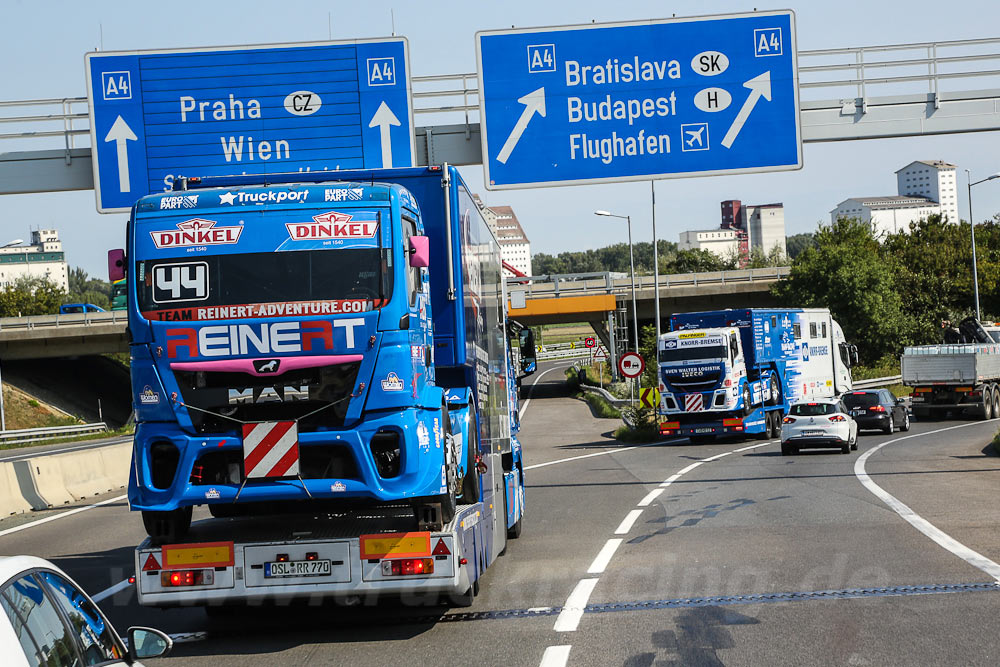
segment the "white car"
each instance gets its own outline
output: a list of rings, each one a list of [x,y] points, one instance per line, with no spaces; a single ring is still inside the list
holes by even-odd
[[[134,626],[128,630],[129,645],[127,649],[111,624],[90,597],[64,572],[47,560],[30,556],[0,557],[0,604],[4,612],[0,617],[0,656],[5,667],[36,667],[44,665],[82,666],[87,665],[140,665],[138,658],[153,658],[166,655],[172,647],[172,640],[161,631]]]
[[[782,455],[797,454],[801,448],[838,448],[845,454],[857,449],[858,425],[838,398],[822,399],[803,400],[790,406],[787,416],[783,419],[781,431],[781,445]]]

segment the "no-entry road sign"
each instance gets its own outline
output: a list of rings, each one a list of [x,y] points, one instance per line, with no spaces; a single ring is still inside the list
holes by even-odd
[[[87,53],[86,62],[94,177],[99,212],[127,211],[140,196],[171,189],[172,181],[179,176],[207,176],[410,166],[413,160],[413,129],[407,42],[402,37],[380,39],[277,45],[173,50]]]
[[[483,156],[487,188],[497,189],[794,169],[802,167],[794,18],[792,11],[767,11],[741,14],[621,23],[479,32],[476,38],[482,126]]]
[[[627,352],[620,357],[619,362],[619,370],[626,378],[634,378],[640,376],[645,369],[645,362],[642,356],[634,352]]]

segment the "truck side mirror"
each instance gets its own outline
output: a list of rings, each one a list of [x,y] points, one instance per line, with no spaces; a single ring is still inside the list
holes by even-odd
[[[108,251],[108,266],[109,278],[112,283],[125,278],[126,272],[126,259],[124,249],[114,249]]]
[[[409,239],[409,266],[415,268],[420,268],[429,266],[429,239],[425,236],[411,236]]]
[[[521,330],[519,336],[519,340],[521,367],[522,376],[533,374],[537,367],[537,357],[535,337],[533,330],[529,328]]]

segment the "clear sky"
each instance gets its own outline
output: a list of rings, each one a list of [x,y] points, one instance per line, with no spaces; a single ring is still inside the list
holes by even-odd
[[[0,80],[0,101],[85,96],[83,54],[103,43],[104,51],[326,40],[331,32],[334,39],[388,36],[393,30],[408,37],[413,75],[462,73],[475,71],[474,32],[484,29],[539,26],[698,15],[792,7],[796,11],[798,50],[1000,37],[1000,4],[995,0],[911,0],[905,3],[886,0],[779,3],[677,0],[673,2],[541,1],[473,2],[397,2],[215,1],[190,2],[1,0],[0,57],[4,65]],[[943,159],[959,166],[960,216],[968,217],[964,169],[969,168],[976,179],[1000,171],[1000,134],[992,132],[918,138],[809,144],[804,147],[804,169],[795,172],[658,181],[657,186],[657,225],[660,238],[677,242],[680,231],[718,226],[720,200],[740,199],[747,203],[784,202],[788,234],[814,230],[819,222],[829,222],[829,211],[847,197],[896,194],[895,170],[917,159]],[[592,215],[596,208],[633,216],[635,240],[650,239],[649,183],[608,184],[485,193],[479,167],[465,167],[462,174],[489,204],[512,204],[532,242],[533,253],[595,248],[626,239],[622,223]],[[106,249],[123,246],[125,215],[97,215],[92,191],[0,196],[0,243],[17,238],[28,240],[30,228],[57,228],[65,244],[68,262],[104,278]],[[1000,212],[1000,180],[976,187],[974,204],[977,221]],[[58,144],[0,142],[0,152],[34,148],[58,148]]]

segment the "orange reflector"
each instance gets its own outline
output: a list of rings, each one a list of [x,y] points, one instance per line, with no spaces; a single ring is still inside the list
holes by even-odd
[[[215,542],[213,543],[205,543],[170,545],[164,545],[162,549],[163,569],[168,570],[182,569],[186,566],[211,567],[226,567],[234,565],[234,542]]]
[[[667,422],[661,422],[659,426],[661,430],[674,430],[679,429],[680,425],[678,421],[671,421]]]
[[[915,393],[931,393],[932,389],[928,387],[919,387],[914,389]]]
[[[380,559],[386,557],[418,557],[430,555],[430,532],[409,532],[407,533],[395,533],[368,535],[360,536],[361,559]]]
[[[741,418],[727,418],[723,420],[723,425],[726,427],[742,426],[743,422]]]
[[[451,553],[444,541],[443,538],[439,538],[439,539],[433,550],[431,555],[435,556],[444,555],[451,555]]]
[[[966,393],[971,392],[973,391],[973,387],[956,387],[955,391],[958,392]]]
[[[142,571],[151,571],[160,570],[161,568],[160,564],[157,560],[154,554],[150,553],[145,562],[142,568]]]

